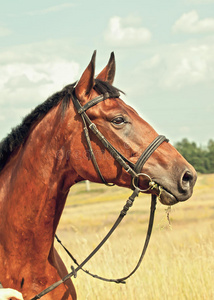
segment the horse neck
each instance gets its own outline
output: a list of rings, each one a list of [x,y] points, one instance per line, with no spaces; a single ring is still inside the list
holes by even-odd
[[[19,240],[37,241],[37,250],[43,247],[47,249],[52,245],[54,234],[60,218],[65,202],[69,188],[77,179],[77,175],[73,169],[69,166],[65,155],[62,155],[62,149],[66,146],[68,133],[66,130],[65,125],[72,116],[66,115],[62,120],[60,105],[50,111],[41,121],[36,124],[23,144],[16,152],[0,174],[0,182],[4,183],[0,190],[0,198],[2,210],[0,212],[0,216],[3,220],[4,228],[8,227],[8,240],[12,240],[9,235],[13,235],[13,242],[17,241],[15,237]],[[3,230],[0,224],[0,234]]]

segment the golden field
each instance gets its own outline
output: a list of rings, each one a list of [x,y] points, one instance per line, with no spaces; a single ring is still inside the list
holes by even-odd
[[[192,198],[185,202],[177,204],[171,208],[170,216],[170,225],[167,219],[166,207],[158,202],[152,237],[144,259],[138,271],[124,284],[107,283],[93,278],[80,271],[73,281],[77,290],[78,300],[177,300],[209,300],[214,299],[214,285],[213,281],[214,273],[214,174],[209,175],[199,175],[197,183]],[[86,192],[84,182],[72,187],[57,232],[60,238],[69,249],[80,264],[94,248],[108,231],[116,219],[131,191],[123,188],[106,186],[92,183],[90,192]],[[150,205],[150,196],[142,195],[136,199],[134,204],[118,228],[101,250],[88,262],[85,268],[93,273],[112,278],[119,278],[128,274],[135,266],[139,258],[144,242],[148,221]],[[56,246],[70,273],[71,260],[57,242]]]

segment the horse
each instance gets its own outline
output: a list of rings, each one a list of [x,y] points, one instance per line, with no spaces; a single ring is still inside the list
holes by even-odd
[[[112,184],[128,188],[132,186],[133,174],[131,166],[137,163],[142,153],[158,135],[151,125],[141,118],[135,110],[124,102],[121,98],[122,91],[113,86],[115,74],[115,59],[113,51],[105,68],[95,77],[95,60],[96,52],[94,52],[92,58],[78,81],[63,88],[34,109],[0,144],[0,264],[1,268],[0,277],[3,286],[20,291],[25,299],[29,299],[63,277],[67,275],[67,270],[62,260],[54,247],[54,237],[66,200],[70,188],[78,182],[85,180],[99,183]],[[197,177],[195,169],[183,158],[173,146],[164,139],[152,153],[137,176],[139,188],[146,193],[159,195],[160,201],[166,205],[172,205],[180,201],[184,201],[190,198]],[[72,280],[68,280],[44,296],[44,300],[76,300],[77,296]],[[90,120],[96,130],[91,132],[89,136],[83,134],[88,125],[83,122],[82,113]],[[110,142],[115,151],[113,156],[103,141],[104,137]],[[162,187],[160,195],[158,188],[149,189],[149,177],[157,186]],[[125,161],[126,168],[121,165],[120,160]],[[98,139],[97,135],[98,129],[102,138]],[[121,154],[119,161],[117,155]]]

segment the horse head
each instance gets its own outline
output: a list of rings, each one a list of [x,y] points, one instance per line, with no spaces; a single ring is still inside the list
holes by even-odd
[[[108,63],[104,69],[94,79],[95,71],[95,51],[91,60],[74,89],[73,93],[74,95],[73,102],[78,101],[81,107],[87,107],[84,112],[111,145],[125,158],[129,165],[135,165],[142,153],[152,142],[158,135],[156,131],[144,120],[140,117],[136,111],[116,95],[121,91],[112,85],[114,80],[115,72],[115,60],[113,52]],[[140,173],[146,174],[139,177],[139,188],[148,193],[159,194],[161,185],[161,194],[159,198],[163,204],[170,205],[187,200],[192,194],[194,185],[197,177],[194,169],[171,144],[165,141],[154,151],[140,171]],[[129,188],[132,184],[132,177],[114,158],[104,146],[94,133],[90,133],[90,139],[92,148],[101,173],[106,182]],[[79,132],[79,139],[76,134],[75,146],[78,150],[78,154],[71,151],[71,157],[72,165],[79,176],[80,180],[85,179],[96,182],[101,182],[101,180],[92,164],[83,133],[84,127],[81,116],[76,113],[74,119],[75,127]],[[96,105],[90,103],[102,94],[107,95],[103,101],[95,100]],[[152,189],[148,188],[149,179],[156,183],[156,187]]]

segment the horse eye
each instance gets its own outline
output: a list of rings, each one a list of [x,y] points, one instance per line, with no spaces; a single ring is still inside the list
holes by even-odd
[[[124,118],[120,116],[121,117],[118,117],[114,118],[111,122],[116,125],[121,125],[125,123],[125,122]]]

